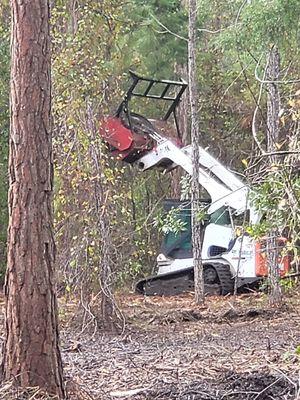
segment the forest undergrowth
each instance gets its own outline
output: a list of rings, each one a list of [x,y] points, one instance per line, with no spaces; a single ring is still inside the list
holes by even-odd
[[[141,296],[129,294],[119,294],[117,298],[125,318],[125,324],[122,332],[111,334],[104,332],[95,332],[92,325],[86,328],[80,323],[78,303],[74,300],[60,299],[60,309],[62,330],[61,335],[65,374],[70,399],[108,400],[121,399],[139,400],[143,399],[164,400],[170,399],[189,400],[271,400],[300,399],[299,384],[300,338],[300,301],[296,292],[287,296],[285,305],[281,309],[269,308],[266,296],[260,293],[243,294],[236,297],[208,297],[205,306],[195,306],[192,294],[166,298]],[[16,392],[12,385],[5,385],[0,389],[0,399],[51,399],[32,388],[26,393]]]

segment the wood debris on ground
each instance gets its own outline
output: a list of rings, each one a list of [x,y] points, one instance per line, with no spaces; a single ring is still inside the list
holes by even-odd
[[[180,400],[293,400],[300,399],[299,384],[299,368],[300,358],[297,352],[300,341],[300,302],[292,297],[289,303],[280,310],[269,308],[263,295],[259,294],[251,294],[238,297],[221,298],[217,297],[208,299],[204,307],[195,307],[192,295],[187,295],[165,298],[152,297],[148,298],[132,295],[122,296],[122,306],[127,322],[125,333],[118,336],[104,334],[90,335],[86,334],[78,338],[69,325],[63,332],[63,354],[65,362],[65,371],[68,376],[76,377],[77,383],[88,390],[95,400],[102,399],[165,400],[169,399]],[[70,350],[70,344],[80,340],[80,350],[76,352]]]
[[[247,295],[207,298],[205,306],[195,306],[192,294],[166,298],[131,295],[119,295],[119,301],[126,319],[126,327],[124,332],[120,335],[83,330],[71,315],[76,313],[76,303],[67,304],[68,313],[62,324],[61,340],[67,391],[71,400],[259,400],[300,400],[299,382],[300,310],[300,301],[296,295],[287,298],[287,304],[282,309],[273,309],[267,306],[266,296],[254,293]],[[9,382],[0,386],[0,400],[47,400],[52,399],[34,387],[22,391]],[[61,302],[62,309],[65,303]]]

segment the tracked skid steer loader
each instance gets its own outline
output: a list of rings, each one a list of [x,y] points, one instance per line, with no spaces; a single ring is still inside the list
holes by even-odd
[[[199,145],[199,183],[210,196],[205,201],[208,217],[206,222],[202,250],[203,271],[206,293],[226,295],[233,292],[235,278],[239,287],[256,282],[267,275],[264,240],[256,241],[245,232],[237,236],[236,225],[245,218],[249,224],[258,223],[261,217],[249,201],[250,188],[236,175]],[[176,112],[182,95],[187,87],[185,80],[178,81],[160,80],[142,77],[130,71],[131,83],[115,115],[100,120],[100,134],[107,145],[109,151],[119,159],[127,163],[137,165],[143,172],[155,167],[167,172],[180,166],[191,177],[193,170],[191,145],[183,146]],[[166,211],[176,206],[180,218],[185,222],[186,230],[176,235],[170,233],[165,236],[161,252],[157,258],[157,274],[139,281],[136,286],[136,292],[147,295],[172,295],[193,290],[194,280],[191,234],[191,209],[190,202],[173,201],[165,202]],[[149,101],[155,101],[164,112],[160,119],[151,119],[132,111],[131,104],[139,98]],[[289,257],[283,254],[278,260],[278,267],[283,276],[289,269]],[[284,246],[284,239],[278,237],[278,246]]]

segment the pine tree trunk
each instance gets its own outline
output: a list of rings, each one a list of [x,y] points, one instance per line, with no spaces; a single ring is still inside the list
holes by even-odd
[[[204,302],[204,284],[203,279],[202,252],[202,238],[203,234],[201,221],[199,221],[198,216],[200,209],[200,200],[201,192],[199,182],[199,138],[200,134],[199,130],[198,111],[197,71],[196,66],[196,30],[197,4],[196,0],[189,0],[189,30],[188,53],[189,90],[191,129],[191,139],[193,154],[192,199],[192,242],[193,248],[194,270],[195,296],[195,302],[199,304]]]
[[[64,399],[62,360],[59,347],[57,308],[54,271],[55,251],[52,222],[52,194],[53,178],[51,128],[51,92],[50,59],[49,5],[47,0],[24,1],[12,0],[12,52],[11,75],[11,124],[9,170],[10,177],[9,202],[8,259],[5,287],[6,305],[6,332],[2,368],[2,379],[7,380],[12,379],[22,387],[37,386]]]
[[[268,83],[267,108],[267,151],[276,153],[276,145],[279,141],[279,122],[280,100],[280,96],[278,84],[275,82],[278,80],[280,71],[280,55],[277,47],[274,46],[270,49],[267,70],[267,78],[270,83]],[[282,302],[282,290],[280,284],[280,276],[278,262],[279,258],[277,238],[278,237],[278,233],[276,229],[271,229],[267,238],[267,249],[268,273],[270,288],[270,303],[273,305],[280,305]],[[279,162],[279,158],[275,154],[270,157],[270,165],[275,164]],[[270,168],[270,174],[272,174],[272,168]]]

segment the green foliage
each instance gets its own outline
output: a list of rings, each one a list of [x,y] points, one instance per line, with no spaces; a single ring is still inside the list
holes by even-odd
[[[127,71],[130,67],[138,72],[162,78],[176,78],[175,66],[187,64],[187,11],[183,1],[177,0],[133,0],[129,2],[109,1],[77,1],[75,8],[68,2],[57,0],[52,10],[54,144],[55,156],[55,225],[58,248],[58,264],[61,278],[67,291],[78,288],[84,275],[97,277],[101,263],[101,243],[97,223],[97,208],[94,200],[95,184],[101,182],[104,200],[101,206],[108,214],[113,246],[112,263],[115,274],[121,283],[150,271],[154,265],[161,234],[167,232],[177,233],[186,228],[173,211],[167,217],[160,213],[159,202],[170,193],[170,178],[153,171],[146,174],[117,162],[101,150],[101,163],[95,170],[94,153],[95,139],[93,135],[97,130],[99,118],[114,112],[127,85]],[[255,0],[244,2],[237,0],[222,2],[215,0],[201,0],[199,4],[198,27],[198,79],[200,94],[201,143],[226,164],[240,170],[242,166],[241,160],[252,154],[251,122],[259,86],[253,74],[259,59],[262,65],[256,68],[262,77],[265,55],[271,45],[275,43],[280,47],[283,68],[287,77],[299,77],[299,26],[300,4],[298,0]],[[287,193],[287,187],[292,187],[294,195],[299,197],[299,180],[289,169],[279,170],[274,167],[272,178],[263,179],[255,190],[253,201],[262,213],[272,213],[272,218],[267,218],[258,226],[248,227],[249,232],[256,237],[263,237],[272,226],[278,226],[289,235],[288,247],[297,252],[299,217]],[[8,110],[9,54],[9,6],[1,4],[0,45],[0,264],[5,262],[1,252],[6,240],[7,210],[7,144],[9,124]],[[135,105],[137,111],[147,116],[156,114],[156,106],[138,101]],[[282,88],[282,106],[284,110],[294,87]],[[260,111],[260,138],[264,137],[264,106]],[[185,195],[189,198],[189,182],[187,178],[183,183]],[[295,104],[291,118],[298,120],[299,110]],[[291,132],[289,122],[283,122],[287,138]],[[286,120],[291,116],[283,114]]]
[[[300,218],[299,214],[295,209],[295,204],[291,204],[292,201],[297,201],[300,197],[300,179],[297,175],[291,176],[287,173],[287,167],[282,166],[269,176],[254,190],[251,200],[254,206],[264,215],[272,210],[272,217],[263,223],[264,229],[268,230],[274,228],[282,227],[284,229],[289,223],[294,227],[300,226]]]
[[[99,228],[98,214],[105,213],[111,240],[111,265],[116,280],[121,283],[142,273],[154,266],[154,248],[157,244],[157,237],[149,220],[149,215],[155,215],[159,193],[157,189],[158,173],[143,174],[117,161],[108,154],[99,139],[97,132],[100,119],[105,115],[114,113],[122,97],[123,77],[125,71],[120,59],[120,48],[125,45],[122,40],[127,18],[119,2],[102,2],[92,1],[88,3],[81,1],[75,11],[69,9],[65,2],[58,2],[52,13],[53,17],[54,56],[53,65],[54,90],[53,105],[55,128],[54,146],[55,154],[55,214],[56,238],[58,246],[58,262],[61,280],[68,291],[78,290],[84,280],[89,279],[91,291],[98,288],[98,278],[102,263],[101,257],[103,244]],[[99,186],[103,203],[98,209],[95,199],[95,191],[99,192]],[[99,149],[100,156],[99,163],[95,162],[95,147]]]
[[[256,239],[258,239],[266,236],[266,235],[269,230],[269,224],[265,220],[257,224],[253,224],[246,227],[246,232],[251,236]]]
[[[174,73],[174,68],[175,62],[181,63],[185,63],[187,51],[187,42],[167,32],[168,28],[178,35],[187,38],[187,11],[183,8],[180,0],[169,1],[171,0],[160,1],[152,0],[148,1],[142,0],[135,0],[128,4],[127,9],[130,10],[132,18],[127,34],[123,39],[126,41],[126,53],[124,59],[125,68],[131,68],[136,69],[145,74],[151,74],[159,78],[173,77]]]
[[[275,44],[280,47],[281,45],[290,44],[293,39],[294,34],[298,35],[298,31],[300,22],[300,3],[296,0],[287,1],[283,0],[274,0],[270,1],[262,0],[251,1],[241,14],[241,21],[243,33],[239,28],[240,43],[241,41],[247,42],[247,46],[251,45],[258,48],[263,49],[269,45]]]
[[[209,220],[209,215],[207,213],[207,207],[202,205],[196,214],[195,219],[198,222],[204,223]]]
[[[181,177],[180,182],[181,200],[187,200],[191,198],[191,181],[192,177],[186,174]]]
[[[162,212],[158,214],[154,220],[153,224],[158,230],[164,234],[167,234],[171,232],[175,234],[177,234],[181,232],[186,230],[186,222],[181,219],[179,215],[181,209],[174,207],[169,211],[167,212]]]
[[[300,6],[297,0],[288,1],[282,0],[253,0],[253,1],[241,3],[236,1],[230,3],[236,5],[231,10],[232,20],[228,28],[223,31],[219,39],[219,44],[227,50],[231,49],[233,44],[239,51],[260,52],[264,51],[271,45],[275,44],[280,48],[287,50],[292,45],[296,51],[297,46],[295,46],[297,38],[299,34],[300,14]]]
[[[292,290],[298,286],[298,283],[294,280],[296,279],[286,278],[284,279],[280,279],[280,284],[283,289],[284,289],[285,293],[286,293]],[[291,272],[292,274],[292,271]]]
[[[250,226],[246,229],[249,234],[257,239],[267,236],[268,232],[275,230],[280,235],[287,238],[283,253],[292,255],[292,264],[299,262],[299,249],[300,237],[299,233],[300,221],[299,207],[300,189],[300,179],[298,175],[294,173],[294,169],[289,164],[278,167],[273,165],[273,173],[267,175],[263,182],[254,189],[256,190],[252,193],[251,200],[256,209],[262,214],[263,218],[259,224]]]

